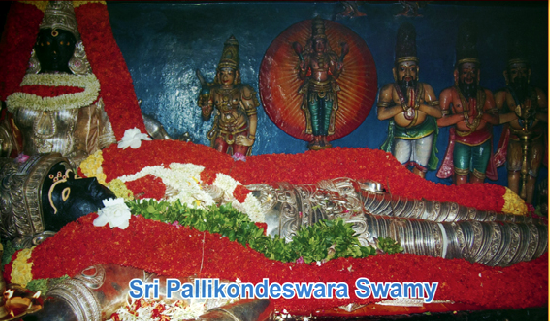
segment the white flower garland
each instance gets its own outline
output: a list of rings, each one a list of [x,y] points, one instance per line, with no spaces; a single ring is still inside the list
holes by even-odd
[[[146,166],[138,173],[134,175],[126,175],[118,177],[119,181],[126,182],[133,181],[147,175],[152,175],[161,178],[164,184],[174,188],[178,193],[167,200],[173,202],[177,200],[190,206],[196,208],[201,208],[206,209],[215,203],[212,197],[201,188],[200,174],[204,170],[204,166],[199,166],[191,164],[186,164],[172,163],[168,169],[163,166]]]
[[[29,74],[24,77],[21,86],[26,85],[63,86],[71,86],[84,88],[83,92],[72,94],[64,94],[54,97],[43,97],[35,94],[15,93],[7,97],[6,103],[10,112],[14,112],[17,108],[27,108],[40,111],[55,111],[75,109],[89,105],[96,101],[99,95],[100,89],[100,83],[94,74],[86,75],[50,74]]]
[[[168,201],[173,202],[177,200],[194,208],[199,208],[206,209],[215,203],[211,195],[202,189],[200,176],[205,167],[192,164],[185,164],[173,163],[167,168],[160,166],[144,166],[141,171],[133,175],[124,175],[116,178],[124,183],[136,180],[147,175],[152,175],[161,178],[164,184],[175,189],[177,194],[168,198]],[[241,203],[235,199],[233,194],[235,190],[240,183],[230,176],[218,173],[212,185],[219,187],[224,193],[224,201],[232,204],[233,207],[248,215],[252,222],[265,222],[265,214],[262,210],[261,202],[250,193],[246,197],[245,201]]]

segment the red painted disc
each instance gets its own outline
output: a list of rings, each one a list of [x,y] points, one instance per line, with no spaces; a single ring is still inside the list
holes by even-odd
[[[264,109],[276,126],[295,138],[311,141],[311,135],[305,134],[305,119],[301,107],[303,96],[298,91],[303,82],[298,76],[299,57],[294,50],[292,44],[298,41],[303,47],[311,36],[311,19],[294,24],[280,34],[272,43],[265,55],[260,68],[259,83],[260,95]],[[344,66],[337,82],[341,89],[338,93],[338,109],[336,113],[336,130],[334,135],[328,136],[329,140],[341,138],[347,135],[357,128],[367,117],[375,100],[377,92],[377,78],[375,64],[366,42],[358,35],[348,28],[338,23],[324,20],[327,38],[331,48],[339,56],[341,52],[340,43],[345,42],[349,45],[349,52],[343,60]]]

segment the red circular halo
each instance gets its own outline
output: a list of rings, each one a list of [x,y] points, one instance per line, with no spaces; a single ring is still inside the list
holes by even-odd
[[[304,46],[306,42],[311,36],[311,20],[306,20],[292,25],[273,40],[262,61],[259,78],[260,95],[265,111],[276,126],[290,135],[296,138],[308,141],[312,138],[310,134],[305,134],[305,120],[301,107],[303,96],[297,92],[303,83],[298,76],[299,58],[292,47],[292,43],[297,41]],[[349,45],[349,52],[345,57],[343,71],[336,80],[342,91],[338,92],[338,109],[336,113],[336,129],[335,134],[327,137],[332,140],[344,137],[357,128],[367,117],[374,102],[377,92],[377,78],[375,64],[366,42],[358,35],[347,27],[335,22],[324,20],[328,42],[333,50],[339,55],[341,50],[338,43],[345,42]]]

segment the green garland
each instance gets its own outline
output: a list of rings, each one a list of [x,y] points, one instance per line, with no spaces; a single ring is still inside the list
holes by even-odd
[[[246,215],[228,205],[223,205],[219,207],[213,206],[208,210],[203,210],[190,208],[178,201],[174,202],[147,200],[125,202],[135,215],[141,214],[144,218],[156,220],[172,224],[176,222],[180,225],[194,228],[212,233],[217,233],[234,241],[238,241],[243,247],[247,244],[253,249],[263,254],[270,259],[282,262],[295,262],[301,258],[306,263],[325,261],[340,257],[366,257],[380,252],[390,254],[394,254],[403,251],[397,242],[389,238],[377,238],[377,249],[371,246],[361,246],[351,223],[344,223],[343,219],[329,220],[322,220],[311,226],[299,230],[291,242],[286,243],[284,238],[264,236],[264,231],[256,226]]]

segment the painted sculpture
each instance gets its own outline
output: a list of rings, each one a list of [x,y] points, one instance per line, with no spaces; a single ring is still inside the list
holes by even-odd
[[[391,119],[389,123],[388,137],[381,148],[386,151],[392,153],[404,166],[412,168],[412,172],[424,178],[427,171],[436,169],[438,161],[435,146],[438,130],[436,119],[441,117],[441,112],[438,101],[430,85],[418,82],[419,60],[416,54],[416,33],[413,25],[409,23],[403,23],[399,29],[396,47],[395,67],[393,71],[395,82],[381,87],[377,105],[378,119],[383,120]]]
[[[528,57],[527,46],[520,35],[512,35],[509,41],[508,58],[506,69],[503,73],[506,83],[506,87],[498,91],[495,96],[497,106],[500,112],[499,117],[499,123],[505,124],[499,145],[507,149],[506,158],[508,174],[508,187],[529,203],[532,203],[536,180],[539,168],[543,160],[545,151],[546,130],[548,119],[548,104],[547,97],[543,90],[530,84],[531,68]]]
[[[240,84],[239,61],[239,44],[233,35],[224,43],[224,47],[213,84],[207,84],[198,71],[197,73],[203,86],[197,103],[201,107],[203,120],[209,120],[215,108],[216,112],[212,129],[207,134],[211,142],[211,146],[220,152],[232,155],[250,155],[252,146],[256,140],[257,118],[257,108],[259,104],[256,94],[252,86]]]
[[[494,97],[491,91],[480,86],[480,63],[476,47],[477,36],[475,28],[472,24],[466,23],[461,26],[457,42],[457,60],[454,71],[455,85],[444,89],[440,95],[440,104],[443,116],[437,122],[439,127],[453,126],[450,131],[448,148],[443,162],[438,171],[437,176],[441,178],[446,178],[452,175],[454,184],[477,183],[483,183],[486,177],[493,180],[497,179],[496,168],[492,151],[492,140],[493,134],[492,125],[498,124],[498,117]]]
[[[332,147],[327,137],[335,133],[335,119],[338,108],[338,93],[340,89],[336,81],[340,74],[344,65],[343,62],[345,56],[349,51],[348,45],[344,42],[340,44],[342,48],[339,58],[328,43],[323,20],[317,17],[312,21],[312,28],[311,37],[306,44],[304,49],[299,42],[293,43],[293,47],[300,58],[299,71],[298,76],[304,82],[299,92],[303,97],[302,109],[304,113],[306,125],[306,134],[313,134],[313,140],[309,142],[308,148],[314,150]]]
[[[106,147],[116,141],[107,115],[104,110],[104,104],[99,95],[100,87],[99,81],[92,72],[77,29],[76,19],[72,2],[53,1],[48,4],[32,54],[26,74],[21,85],[30,87],[30,93],[24,88],[5,99],[9,110],[12,114],[15,126],[12,131],[20,131],[22,138],[22,152],[26,155],[34,155],[42,153],[58,152],[69,158],[74,166],[78,165],[83,159],[97,150]],[[60,92],[52,97],[40,91],[40,86],[65,86],[67,92]]]
[[[0,179],[3,183],[0,187],[0,193],[2,200],[0,204],[0,231],[2,239],[13,240],[14,244],[19,247],[23,246],[27,247],[41,243],[45,238],[52,235],[68,223],[91,212],[95,212],[104,207],[103,200],[116,198],[114,194],[98,182],[96,178],[79,178],[74,172],[68,159],[57,153],[50,153],[32,156],[26,159],[20,158],[0,158]]]
[[[359,35],[340,23],[316,18],[295,23],[281,33],[273,40],[264,57],[260,68],[259,83],[261,101],[267,115],[278,128],[295,138],[305,141],[310,149],[321,149],[331,146],[332,142],[349,134],[360,126],[366,119],[376,98],[377,90],[377,80],[375,64],[367,44]],[[323,48],[316,49],[313,45],[316,40]],[[330,48],[341,48],[340,54]],[[319,58],[323,60],[322,67]]]

